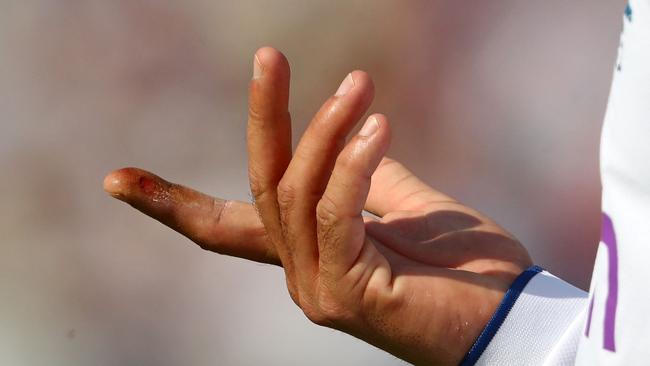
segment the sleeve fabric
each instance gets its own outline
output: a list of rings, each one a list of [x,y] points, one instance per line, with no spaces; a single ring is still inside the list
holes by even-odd
[[[573,365],[577,349],[587,312],[587,293],[569,284],[537,266],[533,266],[522,273],[513,283],[491,319],[473,346],[460,364],[462,365]]]
[[[516,279],[492,318],[462,362],[463,365],[603,365],[609,366],[647,364],[650,358],[648,305],[650,300],[648,264],[650,260],[650,171],[647,167],[650,159],[650,103],[650,0],[629,0],[623,11],[623,25],[601,140],[600,165],[601,170],[603,222],[600,241],[590,288],[590,298],[583,292],[538,267],[531,267]]]

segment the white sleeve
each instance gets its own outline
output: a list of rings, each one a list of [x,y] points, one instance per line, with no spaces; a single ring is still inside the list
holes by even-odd
[[[502,302],[473,346],[463,360],[460,365],[573,365],[580,337],[584,329],[584,322],[587,311],[587,293],[554,276],[536,265],[521,273],[506,293]]]

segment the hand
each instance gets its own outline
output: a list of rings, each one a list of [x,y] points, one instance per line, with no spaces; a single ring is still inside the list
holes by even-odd
[[[487,217],[426,185],[399,163],[383,156],[391,143],[387,117],[377,114],[370,116],[359,133],[346,143],[346,137],[368,108],[373,98],[373,84],[368,75],[356,70],[346,77],[336,94],[329,98],[314,117],[292,155],[290,118],[288,108],[290,70],[286,58],[273,49],[264,47],[256,52],[253,78],[250,83],[248,134],[249,176],[255,204],[217,199],[166,181],[143,170],[128,167],[109,174],[103,183],[106,191],[186,236],[206,250],[283,266],[291,298],[313,322],[349,333],[414,364],[458,364],[492,315],[512,281],[532,263],[528,254],[517,240]],[[378,216],[379,220],[361,216],[364,209]]]

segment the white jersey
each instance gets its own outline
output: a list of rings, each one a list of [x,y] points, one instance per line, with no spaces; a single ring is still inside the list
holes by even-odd
[[[508,291],[497,311],[464,360],[462,364],[501,365],[630,365],[650,364],[650,267],[650,227],[650,0],[630,0],[623,17],[624,24],[614,78],[601,138],[602,220],[602,233],[589,294],[576,288],[537,267],[533,267],[522,274]]]

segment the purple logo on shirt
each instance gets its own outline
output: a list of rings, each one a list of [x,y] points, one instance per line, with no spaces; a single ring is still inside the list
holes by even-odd
[[[608,252],[608,292],[605,307],[603,348],[610,351],[615,352],[615,323],[618,293],[618,262],[617,243],[612,220],[607,214],[603,213],[602,218],[602,225],[601,240],[607,248]],[[589,306],[587,322],[585,332],[585,337],[589,336],[590,329],[595,296],[595,286]]]

